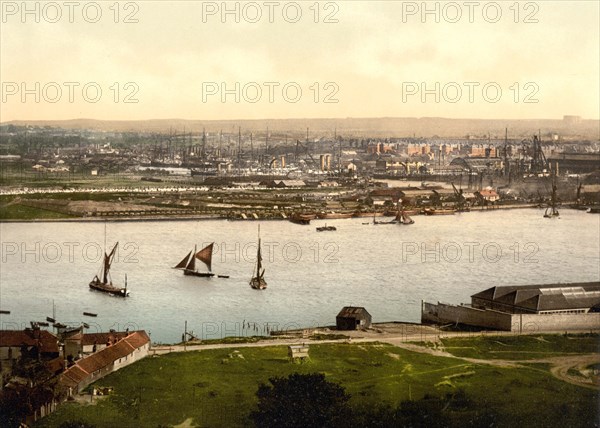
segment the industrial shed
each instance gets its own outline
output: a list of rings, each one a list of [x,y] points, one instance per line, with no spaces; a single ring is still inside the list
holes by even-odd
[[[338,330],[349,330],[366,329],[371,327],[372,317],[364,307],[356,307],[346,306],[338,314],[336,318],[336,326]]]

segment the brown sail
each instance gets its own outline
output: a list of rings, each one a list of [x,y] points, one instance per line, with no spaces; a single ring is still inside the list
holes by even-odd
[[[186,257],[174,267],[172,268],[177,269],[181,269],[185,268],[188,262],[188,260],[192,253],[192,251],[191,251],[185,256]]]
[[[100,274],[95,276],[89,284],[89,287],[93,290],[101,291],[106,293],[123,297],[127,297],[129,294],[126,283],[124,288],[115,287],[110,276],[110,268],[115,256],[118,245],[118,241],[109,254],[104,253],[104,257],[103,264],[100,270]]]
[[[212,264],[212,254],[214,243],[211,244],[199,251],[197,251],[197,246],[184,257],[174,268],[182,269],[185,276],[212,277],[216,275],[211,272]],[[208,268],[208,272],[199,272],[196,268],[196,259],[204,263]],[[219,277],[229,277],[225,275],[219,275]]]
[[[256,269],[251,280],[249,284],[253,289],[257,289],[262,290],[268,287],[264,277],[265,270],[262,266],[261,244],[260,233],[260,225],[258,231],[258,239],[257,260]]]
[[[201,261],[207,266],[209,271],[211,271],[212,257],[214,243],[211,243],[211,244],[207,246],[195,254],[196,258]]]

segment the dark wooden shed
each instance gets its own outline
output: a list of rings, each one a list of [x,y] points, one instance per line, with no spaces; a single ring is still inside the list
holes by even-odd
[[[346,306],[338,314],[336,318],[336,326],[338,330],[349,330],[366,329],[371,327],[372,317],[364,307],[356,307]]]

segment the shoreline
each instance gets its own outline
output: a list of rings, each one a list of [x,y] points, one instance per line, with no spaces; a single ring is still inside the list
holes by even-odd
[[[51,218],[45,219],[6,219],[0,220],[0,223],[43,223],[80,222],[84,223],[89,222],[143,222],[166,221],[210,221],[221,220],[250,222],[265,221],[289,221],[289,218],[257,218],[259,219],[249,218],[245,219],[239,218],[230,218],[212,215],[202,215],[176,216],[134,217],[118,217],[114,216],[98,217]],[[483,206],[471,207],[470,212],[483,212],[504,210],[525,209],[530,209],[534,208],[545,209],[537,204],[530,203],[530,204]],[[317,219],[314,220],[334,220],[332,219]],[[460,212],[459,214],[464,214],[469,212]],[[567,206],[563,208],[574,209]],[[361,217],[350,217],[353,218],[363,218]]]

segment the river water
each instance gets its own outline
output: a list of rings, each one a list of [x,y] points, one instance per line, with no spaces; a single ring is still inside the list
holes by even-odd
[[[43,321],[54,313],[58,321],[75,325],[88,322],[90,332],[114,329],[146,329],[154,342],[171,343],[180,341],[187,320],[189,331],[204,338],[265,333],[270,330],[331,325],[340,309],[345,305],[365,306],[376,322],[397,320],[415,322],[420,320],[421,301],[454,303],[469,302],[471,294],[495,285],[541,284],[600,280],[600,216],[563,208],[560,219],[545,219],[540,209],[461,213],[453,216],[415,216],[416,224],[409,226],[363,224],[373,222],[368,218],[328,220],[326,224],[338,227],[336,232],[317,232],[315,227],[325,225],[325,220],[314,220],[308,227],[284,221],[260,221],[265,274],[268,287],[265,291],[252,290],[248,283],[255,263],[258,221],[71,222],[1,223],[0,309],[12,312],[0,316],[2,328],[24,328],[31,321]],[[112,246],[119,240],[119,251],[111,271],[114,283],[123,284],[126,274],[131,297],[124,299],[89,290],[88,283],[99,270],[103,248]],[[212,271],[231,278],[187,277],[173,268],[193,247],[215,241]],[[97,313],[95,318],[84,316],[83,312]]]

